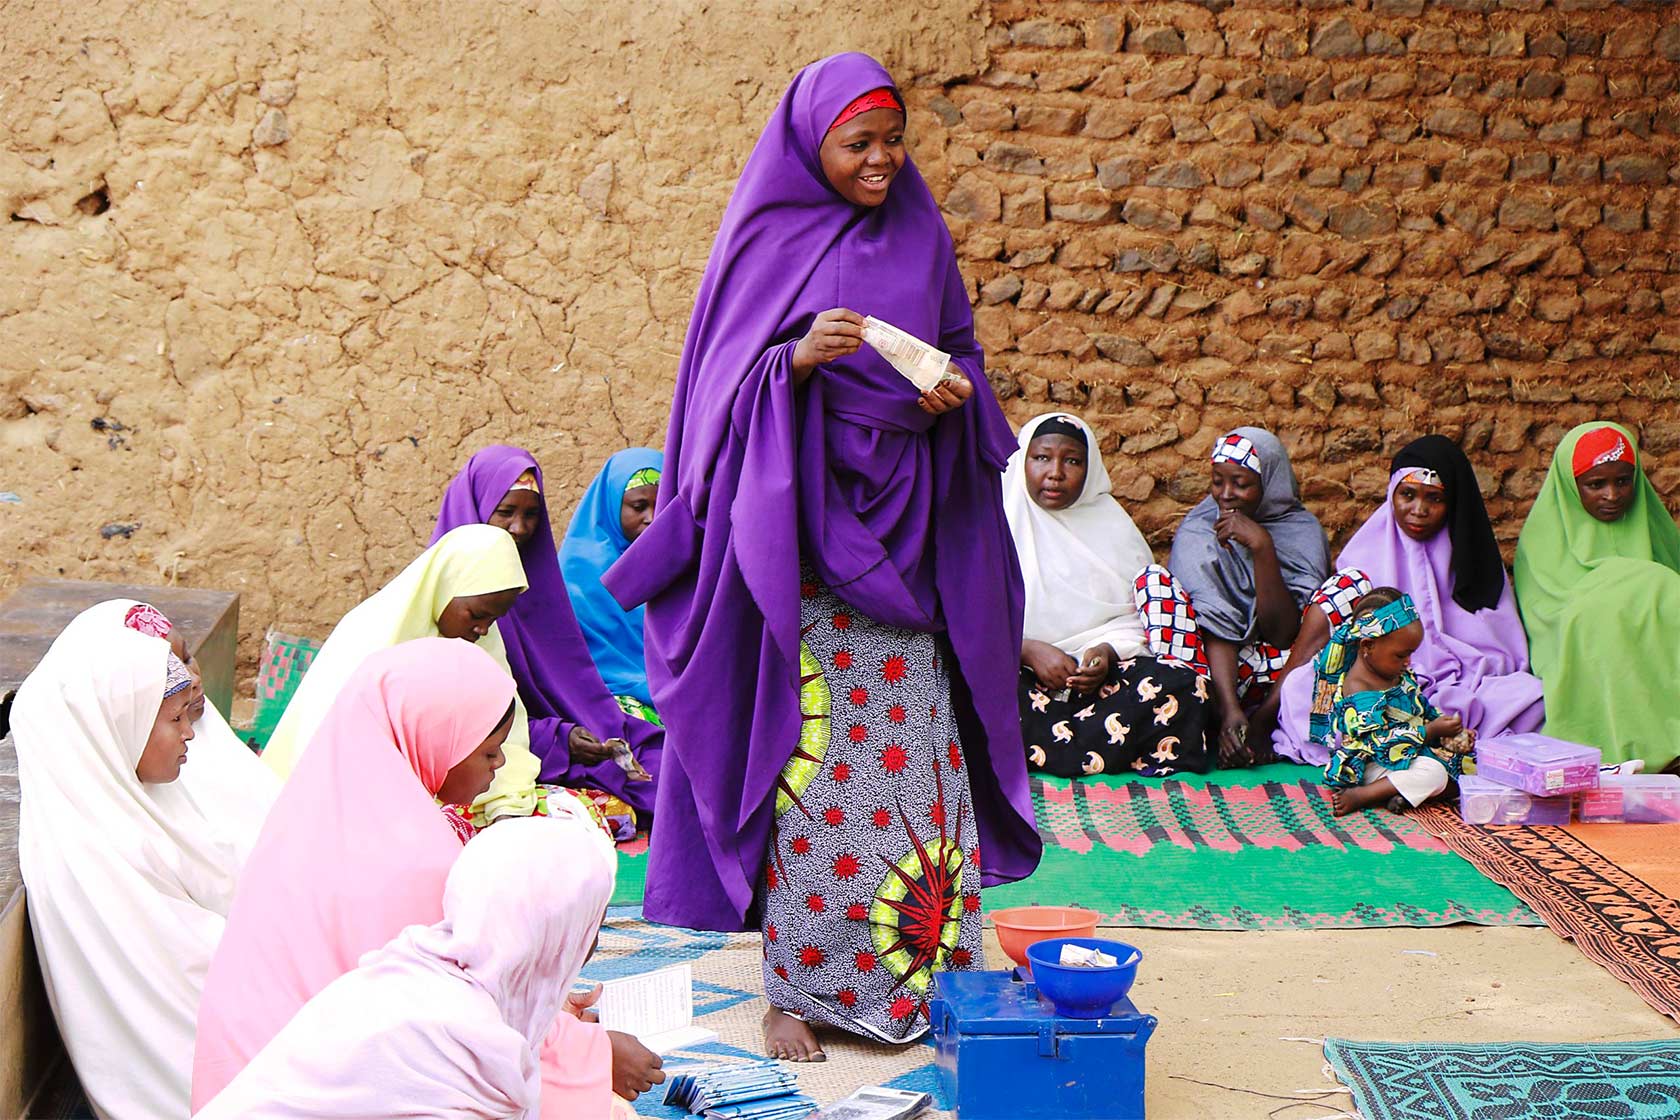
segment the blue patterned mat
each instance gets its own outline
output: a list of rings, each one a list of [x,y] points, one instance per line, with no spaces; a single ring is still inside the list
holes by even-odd
[[[719,1032],[719,1041],[667,1056],[667,1067],[687,1062],[744,1062],[762,1059],[760,1019],[765,1007],[762,994],[762,949],[757,934],[720,934],[653,925],[641,920],[640,906],[610,907],[596,954],[583,973],[588,980],[607,980],[685,962],[691,963],[694,975],[694,1009],[697,1024]],[[884,1046],[833,1033],[825,1033],[821,1039],[830,1061],[796,1067],[801,1090],[825,1105],[865,1085],[883,1085],[933,1093],[940,1104],[933,1048],[924,1042],[901,1047]],[[664,1089],[660,1086],[634,1103],[639,1115],[650,1120],[675,1120],[688,1114],[659,1103]],[[925,1115],[927,1120],[949,1118],[951,1113],[936,1110]]]
[[[1324,1051],[1339,1078],[1352,1090],[1356,1109],[1364,1120],[1651,1120],[1680,1118],[1680,1041],[1597,1044],[1506,1043],[1477,1045],[1381,1043],[1328,1039]]]

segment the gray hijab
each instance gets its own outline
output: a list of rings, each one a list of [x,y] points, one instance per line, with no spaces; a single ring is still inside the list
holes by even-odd
[[[1211,495],[1196,505],[1186,516],[1175,535],[1169,562],[1170,570],[1191,599],[1202,629],[1214,637],[1245,643],[1256,639],[1256,589],[1252,556],[1243,545],[1233,542],[1228,548],[1217,542],[1214,526],[1220,510]],[[1320,523],[1301,503],[1298,483],[1283,444],[1272,434],[1260,428],[1240,427],[1230,434],[1247,438],[1259,459],[1263,496],[1254,519],[1271,535],[1285,584],[1301,607],[1329,575],[1328,543]]]

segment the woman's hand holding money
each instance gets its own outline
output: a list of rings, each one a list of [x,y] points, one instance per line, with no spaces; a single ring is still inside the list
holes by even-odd
[[[795,385],[802,384],[820,364],[850,355],[858,351],[863,342],[864,317],[844,308],[833,308],[817,315],[811,327],[796,345],[792,359],[792,367]]]
[[[973,394],[974,388],[972,382],[962,376],[953,374],[919,398],[919,406],[930,415],[937,416],[958,408]]]

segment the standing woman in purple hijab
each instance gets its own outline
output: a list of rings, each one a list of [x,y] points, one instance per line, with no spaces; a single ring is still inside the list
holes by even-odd
[[[505,529],[515,539],[529,586],[498,623],[510,667],[529,717],[530,748],[541,765],[538,781],[584,791],[601,791],[629,806],[642,828],[651,823],[664,736],[657,726],[625,714],[604,683],[589,652],[558,565],[555,542],[544,495],[541,470],[531,453],[517,447],[494,445],[477,451],[451,482],[443,499],[432,543],[460,525],[485,523]],[[607,740],[624,739],[649,779],[634,779],[615,761]],[[590,798],[609,820],[619,817],[624,807]]]
[[[791,83],[753,150],[725,214],[700,287],[680,366],[656,518],[607,575],[606,587],[625,608],[644,603],[649,684],[668,733],[644,911],[655,922],[718,930],[760,929],[764,935],[767,1051],[792,1060],[821,1060],[812,1023],[899,1043],[925,1033],[931,971],[981,963],[980,886],[1028,876],[1040,857],[1014,691],[1023,620],[1023,586],[1001,500],[1001,473],[1016,443],[987,384],[951,239],[925,183],[904,151],[905,106],[888,73],[867,55],[842,53],[805,68]],[[923,395],[861,339],[864,315],[875,315],[951,355],[951,379]]]

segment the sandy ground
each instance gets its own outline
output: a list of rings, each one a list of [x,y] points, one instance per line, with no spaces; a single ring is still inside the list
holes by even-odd
[[[1320,1043],[1326,1036],[1385,1041],[1438,1040],[1448,1042],[1559,1041],[1621,1041],[1680,1037],[1679,1027],[1546,928],[1455,926],[1446,928],[1337,931],[1227,932],[1115,929],[1103,934],[1137,945],[1145,955],[1133,999],[1161,1022],[1148,1048],[1148,1103],[1151,1120],[1270,1117],[1280,1120],[1315,1120],[1344,1114],[1350,1100],[1326,1078]],[[988,965],[1001,968],[1008,963],[988,930]],[[1288,1101],[1301,1090],[1323,1091],[1317,1100]]]

